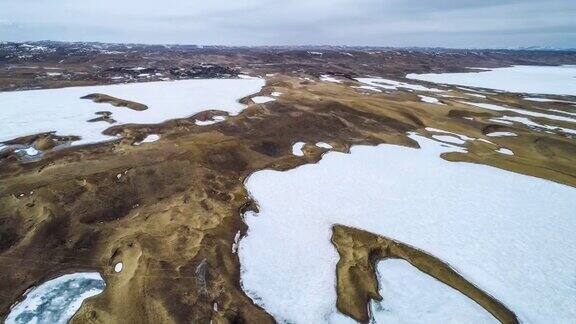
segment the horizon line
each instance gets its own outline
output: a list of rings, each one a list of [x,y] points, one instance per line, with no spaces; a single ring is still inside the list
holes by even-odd
[[[53,43],[76,44],[95,44],[118,45],[158,46],[195,46],[200,48],[207,47],[245,48],[331,48],[371,48],[394,49],[429,49],[452,50],[518,50],[541,51],[576,51],[576,47],[563,47],[535,45],[527,46],[505,47],[458,47],[436,46],[404,46],[382,45],[343,45],[329,44],[315,45],[311,44],[289,45],[236,45],[214,44],[173,43],[156,43],[134,42],[116,42],[94,41],[68,41],[44,39],[45,40],[29,40],[25,41],[5,40],[0,40],[0,45],[4,45],[10,43],[18,44],[37,43]]]

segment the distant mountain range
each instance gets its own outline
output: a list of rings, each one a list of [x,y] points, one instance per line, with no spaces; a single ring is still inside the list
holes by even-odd
[[[0,46],[4,46],[9,45],[22,47],[33,46],[37,49],[43,47],[68,47],[72,46],[81,47],[85,49],[89,48],[94,50],[129,49],[155,48],[188,50],[189,49],[214,49],[237,48],[265,48],[274,49],[315,50],[377,50],[381,51],[390,50],[404,50],[428,52],[450,52],[473,51],[500,51],[504,50],[519,51],[549,51],[576,52],[576,48],[566,48],[547,46],[509,47],[505,48],[457,48],[435,47],[403,47],[381,46],[358,46],[336,45],[304,45],[280,46],[276,45],[262,46],[236,46],[214,45],[174,44],[150,44],[128,43],[112,43],[90,42],[68,42],[45,40],[41,41],[17,42],[0,41]]]
[[[576,48],[562,48],[558,47],[542,46],[530,46],[528,47],[519,47],[514,49],[521,50],[541,51],[576,51]]]

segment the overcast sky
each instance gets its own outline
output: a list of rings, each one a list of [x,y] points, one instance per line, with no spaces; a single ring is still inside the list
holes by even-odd
[[[548,46],[576,48],[576,0],[202,0],[0,0],[0,41],[48,40],[120,42],[238,45],[370,45],[394,46],[487,47]]]

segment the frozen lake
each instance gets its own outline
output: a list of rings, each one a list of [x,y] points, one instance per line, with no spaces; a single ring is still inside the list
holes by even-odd
[[[455,324],[466,323],[500,323],[492,315],[466,296],[420,271],[406,261],[399,259],[388,259],[377,263],[377,275],[379,283],[379,294],[384,298],[381,302],[372,301],[372,314],[376,323],[384,323],[388,324],[399,323],[423,324],[434,323],[451,323]]]
[[[95,113],[99,111],[112,111],[111,117],[118,122],[114,125],[131,123],[144,124],[158,123],[171,119],[187,117],[208,109],[216,109],[238,114],[245,107],[237,100],[243,97],[259,91],[264,84],[264,80],[257,78],[245,78],[243,79],[200,79],[165,82],[136,83],[116,85],[96,86],[10,92],[0,92],[0,142],[22,136],[45,132],[56,131],[56,135],[79,135],[82,139],[73,144],[83,144],[108,140],[112,138],[101,133],[112,125],[105,122],[86,122],[96,117]],[[117,107],[104,103],[95,103],[90,100],[80,98],[91,93],[100,93],[126,100],[134,101],[148,106],[148,110],[138,111],[123,107]]]
[[[489,70],[476,73],[454,73],[432,74],[408,74],[406,78],[438,83],[477,87],[495,89],[510,92],[543,94],[562,95],[576,95],[576,65],[566,65],[562,66],[516,66]]]
[[[88,272],[86,273],[77,273],[65,275],[46,282],[34,288],[27,292],[23,301],[15,305],[11,310],[6,319],[6,324],[48,323],[53,324],[64,324],[68,322],[78,310],[85,299],[96,295],[102,292],[105,287],[105,283],[99,273]]]
[[[240,241],[238,251],[242,269],[241,279],[243,288],[251,297],[279,320],[296,323],[353,322],[336,311],[335,270],[339,255],[331,242],[331,226],[336,223],[359,228],[395,239],[426,251],[448,263],[467,279],[498,299],[518,315],[520,320],[526,323],[568,322],[576,316],[576,257],[574,253],[576,224],[576,190],[571,187],[482,165],[447,162],[438,156],[449,149],[434,141],[413,135],[423,148],[416,149],[390,145],[352,147],[350,155],[335,152],[327,153],[317,165],[306,165],[284,172],[266,170],[254,173],[247,181],[247,188],[259,204],[260,212],[246,214],[245,219],[249,227],[247,236]],[[429,309],[414,298],[414,304],[404,307],[423,312]],[[452,299],[446,299],[447,309],[460,306]],[[389,305],[398,305],[389,300]]]

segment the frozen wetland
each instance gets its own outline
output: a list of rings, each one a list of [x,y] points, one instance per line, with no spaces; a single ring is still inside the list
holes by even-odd
[[[105,283],[99,273],[88,272],[84,273],[77,273],[65,275],[46,282],[29,290],[25,295],[24,300],[14,305],[6,319],[6,324],[44,323],[59,324],[64,324],[68,322],[80,307],[83,301],[102,292],[105,287]]]

